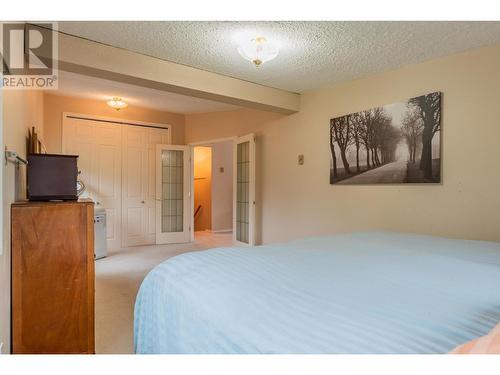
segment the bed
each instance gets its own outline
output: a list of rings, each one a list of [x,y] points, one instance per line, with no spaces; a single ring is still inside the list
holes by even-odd
[[[500,320],[500,243],[448,239],[430,236],[377,232],[318,237],[267,246],[224,248],[182,254],[160,264],[149,273],[141,285],[135,304],[134,329],[135,353],[286,353],[447,353],[459,345],[488,333]]]

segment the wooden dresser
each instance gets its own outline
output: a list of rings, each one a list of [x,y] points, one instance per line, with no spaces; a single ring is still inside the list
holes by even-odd
[[[12,353],[94,353],[94,203],[87,201],[71,202],[36,202],[16,203],[11,206],[12,222]]]

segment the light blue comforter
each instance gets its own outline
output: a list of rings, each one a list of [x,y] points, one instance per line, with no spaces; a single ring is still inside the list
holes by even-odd
[[[135,349],[137,353],[446,353],[458,345],[487,333],[500,319],[500,243],[456,240],[426,236],[389,233],[356,233],[352,234],[313,238],[276,245],[256,247],[222,248],[179,255],[164,262],[151,271],[142,283],[135,305]]]

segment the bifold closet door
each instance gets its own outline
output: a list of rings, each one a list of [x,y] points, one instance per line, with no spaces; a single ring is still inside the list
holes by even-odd
[[[122,171],[123,188],[122,193],[122,211],[123,247],[155,244],[156,218],[155,198],[156,194],[155,185],[155,159],[156,145],[170,143],[169,130],[148,127],[132,126],[123,126]]]
[[[78,167],[80,171],[79,179],[85,184],[86,189],[82,196],[91,198],[95,203],[95,209],[103,208],[107,212],[107,243],[108,249],[121,248],[121,189],[122,185],[121,178],[121,150],[122,136],[121,127],[116,125],[92,120],[75,118],[66,116],[64,120],[63,133],[63,146],[62,150],[64,154],[78,155]]]
[[[107,214],[107,237],[108,249],[113,249],[130,246],[154,244],[156,229],[156,144],[169,144],[171,140],[170,129],[149,126],[139,126],[88,119],[74,115],[65,114],[63,122],[63,153],[79,155],[78,166],[81,173],[79,177],[85,184],[86,190],[83,196],[93,199],[96,203],[96,209],[101,207],[105,209]]]
[[[123,247],[141,245],[154,243],[148,240],[147,231],[147,221],[146,200],[148,189],[148,151],[147,146],[148,130],[147,128],[131,126],[123,126],[122,171],[122,213]]]

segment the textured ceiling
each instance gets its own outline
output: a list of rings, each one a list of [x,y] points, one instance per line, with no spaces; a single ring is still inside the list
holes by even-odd
[[[59,22],[59,29],[64,32],[163,59],[281,89],[298,92],[353,79],[481,46],[500,42],[500,22]],[[243,33],[262,35],[279,43],[281,47],[279,57],[257,69],[238,55],[236,38]]]
[[[191,113],[226,111],[240,108],[236,106],[218,102],[152,89],[83,75],[61,71],[59,71],[58,91],[48,91],[48,93],[106,101],[114,97],[120,97],[131,106],[150,108],[169,112],[186,114]]]

